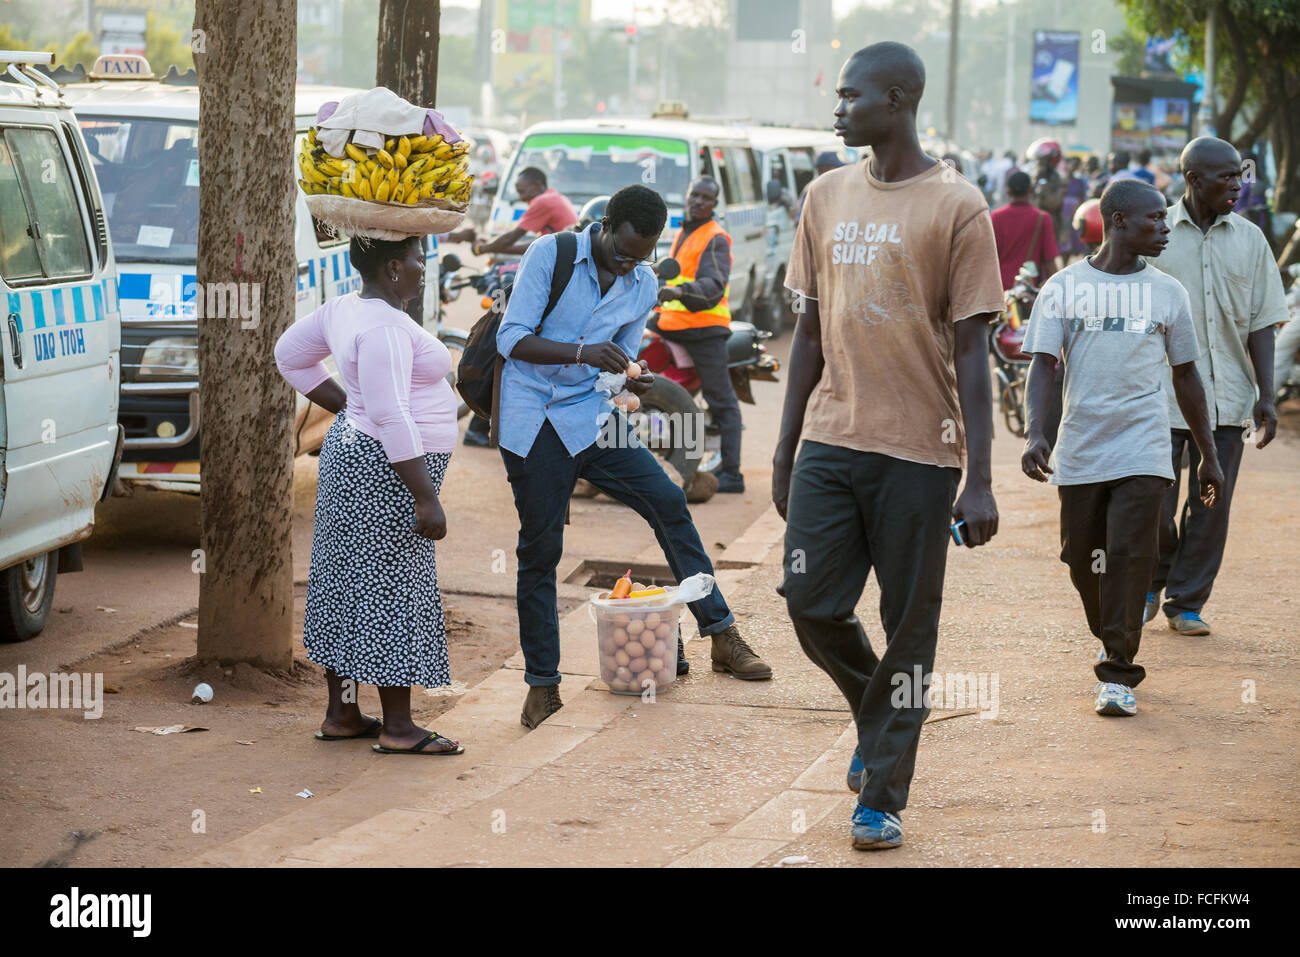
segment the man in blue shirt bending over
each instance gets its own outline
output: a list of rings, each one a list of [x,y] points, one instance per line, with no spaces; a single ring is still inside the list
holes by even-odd
[[[623,373],[639,348],[645,321],[657,300],[658,282],[649,265],[668,214],[662,197],[643,185],[619,189],[609,200],[605,217],[578,234],[573,275],[540,331],[558,253],[555,235],[541,236],[525,252],[497,338],[498,351],[506,359],[501,377],[499,443],[519,516],[517,606],[528,693],[520,721],[532,729],[560,708],[560,652],[555,570],[561,557],[567,504],[579,476],[636,511],[651,525],[676,580],[714,571],[689,514],[684,493],[667,475],[649,450],[633,440],[609,441],[610,436],[627,436],[632,429],[621,415],[607,427],[606,419],[615,412],[607,396],[595,388],[598,372]],[[712,637],[712,670],[748,680],[771,678],[771,670],[742,639],[726,602],[716,587],[709,595],[689,605],[702,635]],[[644,395],[655,379],[645,372],[627,385],[632,392]],[[678,642],[679,674],[685,658]]]

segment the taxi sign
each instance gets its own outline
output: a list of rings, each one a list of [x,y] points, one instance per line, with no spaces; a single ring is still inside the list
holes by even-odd
[[[90,79],[126,79],[147,80],[156,78],[146,57],[136,54],[113,54],[99,56],[93,65],[90,75]]]
[[[662,100],[656,104],[650,118],[663,119],[680,119],[684,120],[689,118],[689,112],[686,102],[678,100]]]

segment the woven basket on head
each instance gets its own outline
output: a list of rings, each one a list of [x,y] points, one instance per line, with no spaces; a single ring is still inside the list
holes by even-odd
[[[305,196],[308,208],[314,217],[323,223],[350,236],[360,236],[375,239],[394,241],[407,237],[446,233],[457,228],[463,221],[468,205],[437,198],[422,200],[418,205],[364,200],[329,194],[314,194]]]

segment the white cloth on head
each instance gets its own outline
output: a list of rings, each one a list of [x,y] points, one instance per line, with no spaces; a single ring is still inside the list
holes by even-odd
[[[428,110],[410,103],[387,88],[377,87],[366,92],[354,94],[343,98],[331,116],[318,124],[318,141],[331,156],[341,157],[345,155],[344,145],[350,141],[361,147],[383,148],[387,137],[404,135],[413,136],[422,134]]]

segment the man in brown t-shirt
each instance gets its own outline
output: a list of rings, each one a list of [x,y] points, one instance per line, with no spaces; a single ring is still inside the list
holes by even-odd
[[[924,87],[924,66],[911,47],[886,41],[860,50],[844,65],[838,80],[835,130],[849,147],[871,146],[871,159],[823,175],[811,183],[785,280],[802,310],[792,346],[781,435],[774,459],[773,498],[787,525],[782,591],[802,648],[835,681],[854,713],[860,743],[848,772],[848,786],[859,794],[851,829],[855,848],[897,847],[903,840],[898,812],[906,805],[935,654],[950,523],[969,547],[985,544],[998,530],[990,467],[991,409],[986,325],[1003,304],[997,250],[987,205],[979,189],[920,149],[915,127],[917,106]],[[872,568],[879,582],[886,651],[877,658],[854,611]],[[957,492],[964,463],[970,472],[960,497]]]

